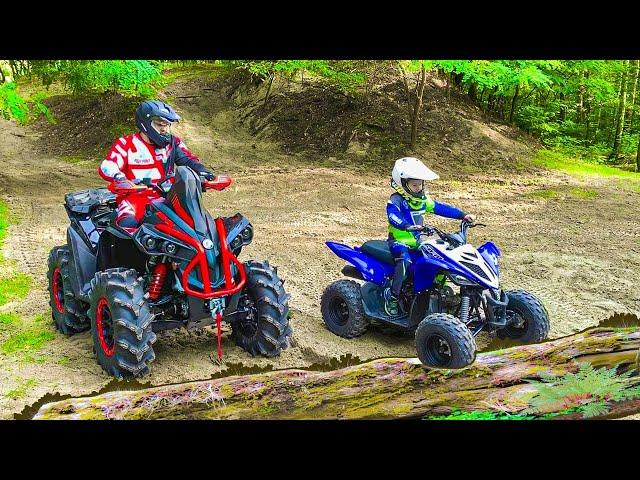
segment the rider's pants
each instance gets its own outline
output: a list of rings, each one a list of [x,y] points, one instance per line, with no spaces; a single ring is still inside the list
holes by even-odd
[[[394,297],[398,298],[404,281],[406,278],[407,273],[411,260],[409,252],[411,248],[401,243],[389,239],[388,241],[391,252],[394,258],[395,264],[394,275],[392,280],[391,291]]]
[[[126,195],[118,199],[117,215],[116,220],[117,225],[130,232],[135,231],[139,226],[144,216],[146,207],[154,198],[158,198],[158,195],[148,192],[143,195],[137,193]]]

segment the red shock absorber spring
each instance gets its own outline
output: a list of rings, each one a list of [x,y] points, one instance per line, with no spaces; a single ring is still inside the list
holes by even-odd
[[[152,275],[148,291],[150,300],[156,300],[159,296],[161,292],[167,273],[167,268],[168,268],[166,263],[160,263],[155,266]]]

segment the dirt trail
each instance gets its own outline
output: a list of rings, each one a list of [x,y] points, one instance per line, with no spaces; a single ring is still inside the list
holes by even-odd
[[[185,120],[176,131],[213,171],[231,173],[235,182],[227,192],[206,193],[205,203],[213,214],[227,215],[242,211],[257,228],[254,243],[242,252],[242,258],[268,259],[277,266],[291,296],[293,345],[277,359],[252,358],[229,340],[227,329],[223,335],[224,365],[218,367],[209,357],[215,352],[215,335],[211,328],[191,333],[181,330],[160,334],[155,346],[156,358],[146,382],[158,384],[208,378],[231,363],[274,368],[301,367],[349,354],[364,360],[378,357],[415,355],[412,336],[388,335],[375,329],[352,341],[336,337],[326,330],[319,315],[319,299],[326,285],[339,278],[343,262],[329,252],[323,241],[336,240],[353,244],[386,236],[385,204],[391,192],[386,179],[367,174],[355,174],[351,168],[313,165],[307,157],[283,154],[276,144],[257,140],[235,124],[233,112],[212,94],[198,90],[198,97],[172,100]],[[433,197],[479,215],[488,228],[471,230],[471,240],[475,245],[491,238],[503,251],[502,267],[504,288],[524,288],[540,295],[551,316],[551,337],[559,337],[595,324],[615,312],[640,313],[640,293],[633,287],[640,269],[640,229],[637,222],[638,193],[624,190],[611,180],[599,179],[585,183],[559,173],[544,172],[519,175],[498,173],[492,176],[480,174],[465,181],[443,179],[432,186]],[[14,311],[28,320],[41,313],[50,318],[46,288],[46,261],[49,248],[64,243],[67,218],[62,203],[66,192],[104,185],[96,173],[96,162],[67,163],[61,158],[36,153],[37,132],[0,119],[0,198],[8,201],[21,223],[11,226],[2,253],[33,278],[33,288],[25,300],[0,307],[0,311]],[[110,381],[94,360],[89,332],[69,338],[57,335],[40,350],[44,363],[21,362],[18,356],[0,353],[0,369],[6,373],[0,384],[0,418],[8,418],[47,393],[83,395],[99,389]],[[178,81],[165,92],[170,95],[190,96],[192,85]],[[36,381],[22,398],[12,399],[6,394],[29,379]],[[556,198],[543,199],[532,193],[544,188],[558,191]],[[432,223],[449,230],[457,229],[456,222],[435,218]],[[576,187],[597,192],[594,198],[579,198]],[[479,346],[488,341],[481,333]],[[500,133],[492,129],[491,135],[499,139]]]

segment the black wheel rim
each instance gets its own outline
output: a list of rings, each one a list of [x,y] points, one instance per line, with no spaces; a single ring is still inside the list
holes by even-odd
[[[249,310],[249,312],[246,318],[238,322],[238,327],[242,336],[249,339],[254,339],[258,331],[258,312],[255,300],[249,295],[244,295],[239,302],[239,307]]]
[[[334,324],[340,326],[344,326],[347,324],[350,314],[348,306],[346,302],[343,298],[337,297],[330,302],[328,311],[329,321]]]
[[[507,310],[506,313],[507,326],[503,329],[506,335],[511,338],[518,338],[525,334],[527,330],[528,326],[528,321],[519,313],[515,311],[511,310]],[[523,325],[520,327],[514,326],[514,323],[520,323]]]
[[[427,359],[427,364],[435,366],[445,366],[449,365],[452,359],[452,355],[451,346],[445,338],[437,334],[433,334],[428,336],[425,342],[426,343],[425,347]]]

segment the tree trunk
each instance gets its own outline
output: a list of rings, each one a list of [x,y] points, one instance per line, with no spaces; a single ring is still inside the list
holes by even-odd
[[[596,117],[595,128],[591,144],[597,143],[599,130],[600,130],[600,124],[601,120],[602,108],[600,105],[598,108],[598,112]]]
[[[397,358],[379,359],[333,371],[323,372],[292,369],[156,387],[131,391],[111,392],[91,397],[68,399],[43,405],[33,419],[303,419],[416,418],[448,414],[455,410],[518,413],[529,407],[529,401],[539,390],[527,380],[543,379],[542,374],[558,376],[576,372],[583,361],[595,367],[636,366],[640,355],[640,328],[606,328],[591,329],[577,334],[536,345],[520,346],[478,354],[475,364],[462,370],[430,369],[423,367],[417,359]],[[625,402],[611,403],[611,410],[620,415],[640,412],[640,398],[633,398]],[[571,416],[565,404],[544,410]],[[631,381],[637,382],[640,378],[632,376]]]
[[[635,109],[636,94],[637,90],[638,79],[640,75],[640,60],[636,60],[635,76],[632,95],[631,102],[630,111],[628,115],[629,117],[629,123],[628,130],[630,133],[632,132]]]
[[[509,116],[509,124],[513,123],[513,118],[515,107],[516,102],[519,92],[520,85],[518,84],[517,83],[515,90],[511,103],[511,106]]]
[[[637,151],[636,162],[636,166],[635,170],[636,172],[640,172],[640,134],[639,137]]]
[[[469,88],[468,94],[467,94],[470,99],[471,100],[475,102],[476,100],[477,102],[477,86],[475,83],[471,82]]]
[[[616,122],[616,128],[614,138],[614,143],[611,152],[609,156],[609,160],[615,160],[619,158],[625,115],[626,93],[626,73],[628,62],[629,61],[625,59],[623,71],[621,73],[621,83],[618,108]]]
[[[421,111],[423,102],[423,95],[426,82],[426,69],[422,65],[420,73],[420,78],[419,82],[417,86],[417,91],[413,110],[411,132],[411,142],[410,146],[411,150],[415,150],[417,138],[417,130]]]
[[[266,93],[264,98],[263,105],[266,105],[270,96],[271,91],[273,82],[276,74],[277,73],[273,72],[269,75],[269,81]]]
[[[586,89],[585,85],[581,84],[578,89],[578,99],[576,108],[577,118],[577,123],[579,124],[583,122],[584,110],[584,98]],[[585,74],[581,72],[581,78]]]

